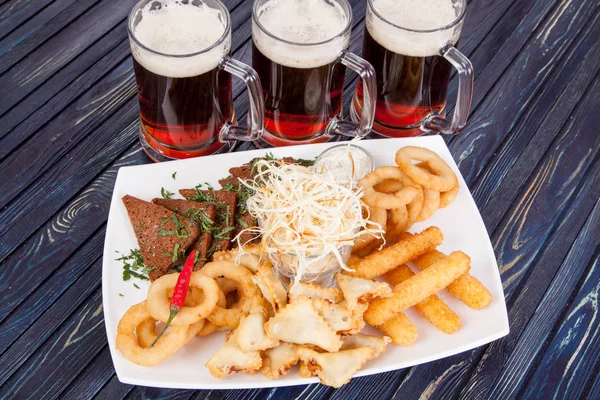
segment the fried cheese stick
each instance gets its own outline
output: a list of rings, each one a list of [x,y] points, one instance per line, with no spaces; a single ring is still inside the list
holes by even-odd
[[[493,298],[489,291],[477,278],[473,277],[470,273],[466,273],[447,286],[447,290],[454,296],[471,308],[476,309],[482,309],[486,307],[492,302]],[[440,260],[447,256],[436,249],[429,252],[418,257],[412,261],[419,269],[424,270],[430,267]]]
[[[437,295],[433,294],[415,305],[415,309],[439,329],[447,334],[451,334],[457,331],[461,326],[461,320],[444,301],[440,299]],[[406,265],[402,265],[385,274],[385,277],[394,287],[414,276],[414,272]]]
[[[463,252],[458,251],[452,253],[447,257],[434,263],[433,265],[394,287],[392,296],[384,298],[377,298],[372,301],[364,315],[366,322],[373,326],[377,326],[381,325],[398,313],[424,300],[428,297],[447,286],[469,270],[470,266],[470,258]]]
[[[423,231],[401,240],[397,243],[380,251],[370,254],[352,266],[355,272],[343,272],[356,277],[368,279],[373,279],[384,274],[402,264],[405,264],[415,258],[434,249],[442,243],[443,235],[440,229],[436,227],[429,227]]]

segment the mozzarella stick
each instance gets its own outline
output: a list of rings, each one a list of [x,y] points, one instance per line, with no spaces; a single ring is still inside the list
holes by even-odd
[[[381,325],[377,327],[380,330],[387,336],[389,336],[394,344],[404,346],[409,346],[415,344],[418,334],[418,332],[416,327],[405,314],[401,312],[396,315]]]
[[[444,301],[434,294],[428,297],[415,305],[415,309],[427,319],[435,326],[442,331],[448,334],[456,332],[461,326],[461,320]],[[385,274],[385,277],[394,287],[414,276],[414,272],[406,265],[402,265]]]
[[[482,309],[486,307],[492,302],[493,298],[489,291],[477,278],[473,277],[470,273],[466,273],[447,286],[447,290],[454,296],[471,308],[476,309]],[[419,269],[424,270],[430,267],[436,262],[447,256],[437,250],[433,250],[423,255],[418,257],[412,261]]]
[[[347,266],[351,267],[357,263],[361,260],[361,257],[358,256],[354,254],[351,254],[347,262],[346,263]]]
[[[433,265],[394,287],[392,296],[384,298],[376,298],[371,301],[367,310],[364,315],[366,322],[374,326],[381,325],[398,313],[424,300],[436,292],[445,288],[452,282],[469,270],[470,266],[470,258],[463,252],[458,251],[452,253],[447,257],[433,264]]]
[[[398,243],[367,256],[360,261],[353,265],[354,272],[348,272],[349,275],[367,279],[373,279],[380,276],[402,264],[405,264],[413,259],[434,249],[442,243],[443,235],[440,229],[436,227],[430,227],[421,232],[398,242]]]

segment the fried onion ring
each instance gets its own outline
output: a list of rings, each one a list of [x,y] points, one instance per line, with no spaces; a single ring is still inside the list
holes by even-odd
[[[187,343],[202,327],[203,322],[187,326],[172,327],[153,347],[145,348],[141,346],[135,333],[136,328],[141,324],[147,321],[152,321],[152,317],[146,307],[146,301],[131,306],[120,320],[117,328],[116,347],[128,360],[136,364],[144,366],[152,366],[158,364],[168,358]]]
[[[199,272],[209,277],[214,279],[222,277],[235,281],[238,285],[238,293],[239,299],[238,306],[234,308],[227,308],[217,305],[211,314],[207,317],[209,321],[218,326],[224,326],[234,330],[238,325],[242,315],[249,312],[253,302],[253,297],[257,296],[258,292],[251,279],[252,273],[244,267],[236,264],[232,261],[223,260],[221,261],[214,261],[206,264]]]
[[[442,192],[451,190],[457,183],[457,179],[455,174],[444,160],[439,155],[432,151],[425,148],[411,146],[407,146],[400,149],[396,152],[395,160],[400,169],[412,180],[426,188]],[[413,164],[412,160],[425,161],[432,172],[430,172]]]
[[[363,189],[364,193],[362,200],[371,207],[390,209],[399,208],[411,202],[418,193],[417,188],[411,185],[407,185],[394,194],[377,192],[373,187],[378,183],[386,179],[395,179],[401,181],[406,181],[406,176],[398,167],[389,166],[387,167],[379,167],[359,180],[358,185]]]
[[[391,222],[389,230],[392,234],[397,234],[407,229],[408,217],[408,213],[407,208],[408,207],[404,206],[399,208],[390,210],[390,218]]]
[[[214,309],[217,304],[219,296],[219,287],[216,281],[197,271],[192,273],[190,281],[190,287],[202,290],[203,297],[203,301],[192,307],[182,307],[171,323],[172,326],[186,326],[200,321],[208,316]],[[154,319],[164,322],[166,322],[169,316],[170,301],[167,295],[167,291],[175,287],[179,274],[169,274],[161,277],[152,283],[148,292],[147,304],[148,310]]]
[[[216,331],[219,327],[211,322],[207,319],[204,324],[204,325],[200,331],[195,335],[198,337],[200,337],[208,335]],[[219,298],[217,302],[217,306],[224,307],[226,307],[226,297],[224,293],[220,290],[219,293]]]
[[[424,204],[424,195],[423,188],[419,186],[419,193],[415,197],[412,202],[407,205],[407,209],[408,213],[406,227],[405,225],[405,230],[409,230],[412,226],[417,220],[420,214]]]
[[[433,190],[424,188],[423,191],[424,199],[422,208],[417,218],[417,222],[421,222],[426,220],[430,218],[436,212],[439,207],[440,203],[440,192]]]
[[[451,190],[443,192],[440,193],[440,203],[439,208],[443,208],[447,207],[450,203],[452,203],[458,194],[459,190],[459,184],[457,183]]]

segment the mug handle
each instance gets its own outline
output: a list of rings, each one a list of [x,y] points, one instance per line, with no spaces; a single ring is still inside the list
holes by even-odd
[[[465,56],[453,46],[448,45],[440,50],[440,54],[451,63],[458,73],[458,87],[457,100],[451,121],[436,115],[432,115],[424,121],[422,126],[424,130],[449,134],[458,134],[465,125],[469,116],[471,105],[473,92],[474,74],[472,65],[469,59]]]
[[[343,136],[363,138],[369,134],[373,125],[375,112],[376,90],[376,84],[375,71],[371,64],[362,58],[345,50],[338,56],[338,61],[358,74],[362,80],[364,95],[364,101],[360,121],[357,123],[340,119],[336,117],[332,122],[330,132]]]
[[[223,70],[238,78],[244,80],[247,88],[250,104],[247,118],[248,120],[248,128],[246,128],[236,125],[229,121],[224,125],[219,134],[219,141],[224,142],[233,140],[242,141],[254,141],[258,139],[262,136],[264,128],[264,102],[260,80],[255,70],[249,66],[226,55],[221,61],[219,65],[219,69]]]

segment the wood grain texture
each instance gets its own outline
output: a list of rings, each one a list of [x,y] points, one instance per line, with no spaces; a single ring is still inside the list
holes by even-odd
[[[40,0],[36,2],[33,2],[25,0],[12,0],[14,1],[0,2],[0,39],[2,39],[26,21],[34,16],[42,10],[49,4],[55,0]]]
[[[109,32],[98,41],[84,51],[65,67],[59,71],[29,94],[20,102],[18,107],[13,108],[0,118],[0,126],[1,148],[0,159],[11,153],[15,148],[29,138],[43,125],[94,84],[109,71],[115,67],[126,58],[124,54],[129,47],[124,26],[118,26]]]
[[[135,0],[118,1],[114,0],[104,0],[101,4],[97,4],[89,9],[76,20],[61,30],[55,35],[48,39],[44,46],[44,51],[34,51],[15,64],[0,77],[0,94],[4,97],[0,105],[0,115],[9,109],[57,71],[63,67],[82,51],[111,29],[118,23],[124,20],[130,8],[135,4]],[[80,7],[87,2],[81,1],[73,5]],[[0,62],[13,53],[11,50]],[[90,21],[97,21],[95,24]]]
[[[71,382],[78,373],[98,352],[101,344],[106,341],[105,333],[103,327],[103,318],[101,292],[99,287],[78,310],[70,316],[61,327],[60,331],[43,344],[42,348],[20,368],[20,373],[14,375],[0,387],[0,396],[4,397],[9,394],[17,398],[24,398],[28,397],[54,399]]]
[[[38,11],[33,17],[14,27],[17,28],[0,41],[0,73],[7,70],[25,56],[40,46],[50,37],[70,23],[94,4],[94,1],[79,2],[74,6],[75,0],[56,0],[44,8],[45,0],[39,3],[35,2],[29,2],[38,8],[31,11]]]
[[[600,343],[595,340],[600,334],[600,316],[598,308],[598,297],[600,286],[600,272],[598,263],[600,238],[600,200],[599,200],[564,261],[523,333],[519,338],[519,342],[497,376],[492,388],[487,396],[494,398],[507,398],[520,397],[519,392],[545,396],[555,392],[564,398],[585,398],[585,382],[594,376],[589,375],[599,361],[593,356],[600,351]],[[566,315],[555,311],[562,309],[565,304],[572,304]],[[527,375],[519,372],[537,370],[536,374],[527,379]],[[466,398],[474,392],[464,392]],[[548,346],[551,335],[555,336]],[[570,379],[577,376],[574,382]],[[558,330],[554,331],[557,324]]]
[[[448,141],[474,194],[497,250],[508,301],[511,335],[488,346],[413,368],[354,380],[338,391],[321,385],[241,391],[186,391],[135,387],[118,383],[110,358],[100,308],[100,255],[111,191],[118,166],[150,162],[137,145],[137,103],[124,21],[135,0],[0,1],[0,115],[0,207],[0,398],[58,398],[264,399],[511,398],[600,398],[600,349],[598,345],[598,233],[600,185],[600,145],[597,133],[599,106],[599,3],[585,0],[527,0],[471,1],[459,48],[472,59],[477,77],[472,119],[463,134]],[[233,15],[233,57],[251,64],[250,1],[226,1]],[[355,0],[351,51],[361,54],[365,1]],[[235,110],[242,120],[249,106],[241,81],[234,80]],[[356,76],[347,72],[344,96],[345,112],[353,93]],[[454,96],[455,82],[451,83],[449,98]]]

